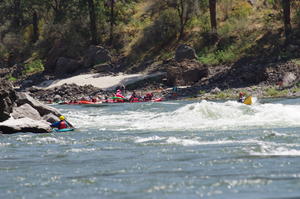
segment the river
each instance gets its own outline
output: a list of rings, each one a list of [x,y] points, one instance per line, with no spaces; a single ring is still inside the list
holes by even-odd
[[[95,108],[66,105],[55,106],[79,129],[74,132],[68,133],[28,134],[22,133],[10,135],[0,135],[0,198],[11,199],[24,198],[28,199],[39,198],[53,198],[76,199],[88,198],[115,199],[187,199],[206,198],[223,199],[244,198],[242,199],[300,198],[300,99],[275,99],[266,101],[257,102],[251,106],[244,105],[233,101],[219,102],[205,101],[175,101],[155,103],[145,103],[121,104]]]

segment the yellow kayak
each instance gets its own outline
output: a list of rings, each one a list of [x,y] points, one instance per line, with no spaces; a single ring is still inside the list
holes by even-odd
[[[252,103],[252,96],[248,96],[244,101],[244,104],[249,105],[253,104]]]

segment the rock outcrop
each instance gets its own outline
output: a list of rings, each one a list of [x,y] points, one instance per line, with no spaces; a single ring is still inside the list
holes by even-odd
[[[37,110],[40,115],[41,116],[43,117],[44,116],[51,113],[57,116],[59,116],[61,115],[59,111],[49,106],[45,105],[31,97],[29,94],[25,93],[17,93],[17,98],[16,102],[18,106],[21,106],[25,104],[29,104],[32,107]]]
[[[41,133],[50,132],[51,130],[50,125],[49,127],[50,122],[58,121],[58,118],[61,114],[55,109],[51,107],[45,105],[37,101],[30,96],[26,93],[17,93],[10,84],[6,81],[2,79],[1,81],[0,88],[0,133],[7,134],[19,132],[24,132]]]
[[[14,103],[17,97],[16,98],[16,93],[13,89],[12,85],[8,82],[1,79],[0,80],[0,122],[7,120],[10,116],[10,114],[14,105]]]
[[[183,86],[186,85],[190,85],[194,84],[199,81],[203,78],[208,76],[209,71],[207,66],[200,63],[194,60],[185,60],[180,62],[172,61],[168,62],[170,63],[166,63],[167,65],[167,81],[168,85],[172,86],[179,85]]]
[[[4,134],[9,134],[21,132],[41,133],[47,133],[51,131],[51,129],[48,122],[47,122],[40,120],[35,120],[25,117],[27,118],[13,119],[11,118],[1,123],[0,124],[0,132],[2,132]]]
[[[30,91],[32,96],[41,101],[52,101],[56,102],[65,101],[75,100],[88,96],[93,96],[97,94],[103,94],[103,91],[91,85],[79,86],[75,84],[63,84],[62,86],[49,89],[45,90],[39,89],[41,90],[34,90],[36,89],[28,90]]]
[[[63,57],[59,57],[56,63],[55,72],[53,72],[57,75],[61,75],[73,73],[78,70],[81,66],[81,63],[79,61],[72,59]]]
[[[180,62],[186,59],[191,60],[195,59],[197,58],[194,48],[191,47],[187,45],[182,44],[181,46],[180,44],[176,50],[175,55],[175,60],[178,62]]]
[[[111,57],[110,53],[108,50],[101,46],[97,46],[91,45],[85,54],[84,59],[84,67],[87,68],[93,67],[94,65],[101,64],[108,62],[110,62],[112,58]]]

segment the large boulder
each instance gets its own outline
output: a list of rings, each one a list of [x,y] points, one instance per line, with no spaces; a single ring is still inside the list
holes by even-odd
[[[28,104],[38,111],[41,116],[43,117],[43,116],[51,113],[57,116],[59,116],[62,114],[57,110],[49,106],[45,105],[31,97],[29,94],[21,92],[22,93],[17,93],[17,98],[16,102],[18,106],[21,106],[25,104]]]
[[[175,56],[175,60],[179,62],[184,60],[186,59],[190,60],[198,58],[197,57],[197,56],[194,49],[191,47],[187,45],[183,44],[181,46],[180,44],[176,50]]]
[[[52,130],[47,122],[40,120],[39,121],[28,118],[24,118],[16,119],[11,118],[1,123],[0,124],[0,133],[6,134],[10,134],[19,132],[23,132],[42,133],[47,133],[52,131]]]
[[[7,120],[10,116],[11,111],[12,113],[12,108],[16,99],[16,93],[13,88],[11,84],[3,79],[0,79],[0,122]]]
[[[40,120],[42,119],[38,111],[28,104],[24,104],[18,107],[13,107],[13,113],[12,111],[11,115],[14,119],[18,119],[27,117],[34,120]]]
[[[183,86],[186,85],[190,85],[195,83],[199,81],[203,78],[208,76],[209,72],[207,66],[200,63],[194,60],[187,60],[180,62],[172,61],[168,63],[167,72],[167,82],[170,86],[179,85]]]
[[[55,72],[55,74],[59,75],[62,74],[66,74],[73,73],[78,70],[81,66],[81,63],[79,61],[72,59],[63,57],[59,57],[56,63]]]
[[[59,117],[51,113],[49,114],[48,114],[42,117],[44,118],[41,118],[45,121],[50,122],[48,123],[53,123],[59,121]]]
[[[111,56],[109,51],[103,47],[101,46],[97,46],[91,45],[85,54],[84,59],[84,67],[89,68],[94,66],[95,65],[104,63],[112,61],[111,60]]]
[[[56,40],[48,53],[46,57],[47,57],[45,64],[45,72],[49,73],[53,73],[55,70],[57,61],[67,50],[67,46],[62,43],[61,41],[57,40]]]

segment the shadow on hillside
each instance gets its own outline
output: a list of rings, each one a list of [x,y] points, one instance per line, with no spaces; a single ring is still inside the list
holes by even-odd
[[[298,65],[289,60],[299,59],[300,55],[300,31],[295,29],[292,35],[291,35],[288,43],[283,42],[282,33],[279,31],[275,33],[268,32],[260,39],[256,43],[251,49],[249,49],[246,55],[234,63],[226,65],[220,72],[211,74],[209,78],[202,80],[195,85],[185,89],[189,91],[191,95],[195,95],[199,94],[199,90],[204,90],[207,92],[217,87],[221,89],[221,90],[235,88],[241,88],[248,87],[264,83],[273,85],[282,80],[283,76],[286,72],[293,72],[299,75]],[[223,66],[211,66],[211,68],[221,67]]]

